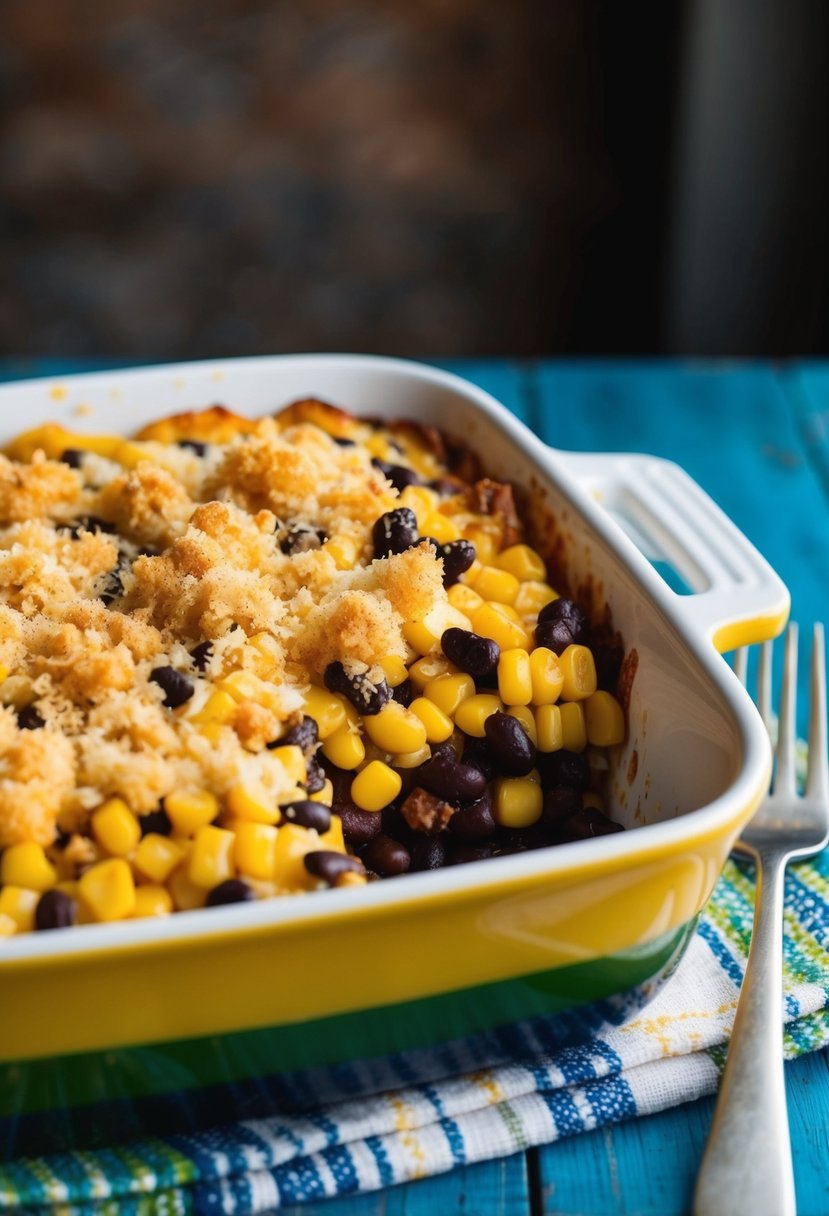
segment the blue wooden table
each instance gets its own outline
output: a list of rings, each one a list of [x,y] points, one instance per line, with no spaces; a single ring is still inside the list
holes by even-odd
[[[815,619],[829,618],[829,365],[793,365],[649,362],[523,362],[458,360],[443,364],[492,392],[552,445],[573,450],[643,451],[677,460],[704,487],[772,563],[791,589],[793,616],[807,632]],[[552,1146],[381,1193],[291,1210],[291,1216],[449,1216],[453,1213],[490,1216],[680,1216],[689,1211],[694,1179],[712,1115],[713,1099],[704,1099],[663,1113],[567,1140]],[[829,1059],[824,1051],[786,1066],[799,1216],[825,1216],[829,1207]],[[5,361],[3,378],[90,369],[90,362]]]

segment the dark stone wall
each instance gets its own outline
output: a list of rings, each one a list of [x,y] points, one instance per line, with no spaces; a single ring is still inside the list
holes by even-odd
[[[586,237],[618,203],[618,184],[604,151],[594,4],[526,0],[142,0],[4,0],[0,19],[0,353],[179,357],[326,348],[421,353],[528,353],[568,347]]]

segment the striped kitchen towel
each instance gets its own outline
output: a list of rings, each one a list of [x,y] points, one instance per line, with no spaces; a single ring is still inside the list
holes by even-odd
[[[21,1160],[0,1167],[0,1209],[84,1216],[158,1216],[172,1214],[262,1213],[287,1205],[384,1187],[500,1156],[642,1114],[651,1113],[714,1091],[723,1062],[750,940],[754,893],[751,868],[729,861],[676,974],[645,1009],[624,1024],[604,1029],[588,1045],[541,1055],[518,1051],[510,1064],[430,1084],[412,1085],[375,1096],[322,1107],[311,1113],[230,1124],[208,1132],[135,1142],[123,1147]],[[785,984],[786,1052],[791,1058],[829,1043],[829,855],[790,868],[786,884]]]

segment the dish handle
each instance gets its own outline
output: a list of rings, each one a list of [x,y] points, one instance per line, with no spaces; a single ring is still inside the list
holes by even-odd
[[[660,572],[677,600],[676,606],[693,632],[709,637],[720,653],[778,636],[787,621],[791,599],[783,582],[753,545],[701,487],[677,464],[661,458],[637,454],[567,453],[567,467]]]

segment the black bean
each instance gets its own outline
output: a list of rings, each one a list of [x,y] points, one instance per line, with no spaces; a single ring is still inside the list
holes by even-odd
[[[323,770],[332,783],[333,791],[333,803],[350,803],[350,793],[355,774],[352,771],[341,769],[323,756],[318,758]]]
[[[589,639],[589,623],[586,614],[574,601],[564,598],[559,598],[545,605],[539,613],[535,636],[536,646],[545,646],[559,654],[570,644],[583,644]]]
[[[195,686],[191,680],[171,666],[165,666],[152,669],[149,678],[159,685],[165,693],[162,703],[165,707],[173,709],[183,704],[194,694]]]
[[[442,497],[450,496],[456,494],[463,488],[463,483],[458,479],[444,476],[431,480],[427,483],[429,487],[434,490]]]
[[[319,549],[328,538],[324,530],[315,528],[306,524],[291,524],[286,527],[284,534],[280,540],[280,548],[283,554],[294,555]]]
[[[335,803],[331,811],[340,817],[345,841],[354,848],[360,848],[366,845],[380,833],[382,826],[382,817],[379,813],[365,811],[350,803]]]
[[[410,508],[400,507],[382,515],[374,525],[372,534],[375,558],[382,558],[403,552],[416,542],[418,535],[417,521],[414,513]]]
[[[572,787],[579,790],[585,790],[589,784],[590,776],[589,763],[585,754],[564,750],[543,754],[537,758],[544,788],[563,785]]]
[[[142,837],[151,833],[167,836],[172,833],[172,823],[164,808],[160,806],[155,810],[138,818]]]
[[[597,673],[597,686],[601,689],[612,691],[616,690],[624,656],[622,647],[612,643],[603,643],[597,644],[593,642],[592,647]]]
[[[181,448],[191,450],[196,456],[203,457],[209,448],[207,443],[191,439],[182,439],[177,441],[177,446]]]
[[[495,641],[457,627],[445,630],[441,638],[441,647],[446,657],[461,670],[473,676],[476,680],[487,681],[496,679],[500,648]]]
[[[206,900],[206,906],[212,907],[255,900],[255,892],[245,880],[233,878],[224,881],[209,891]]]
[[[323,880],[330,886],[334,886],[339,878],[345,873],[350,872],[364,874],[364,868],[361,862],[354,858],[332,850],[317,850],[304,855],[304,864],[310,874]]]
[[[409,847],[411,841],[414,834],[402,814],[399,806],[393,803],[382,809],[380,813],[382,832],[387,835]]]
[[[445,865],[447,854],[447,845],[443,836],[418,835],[413,841],[410,850],[410,871],[422,871],[438,869]]]
[[[479,843],[463,844],[452,848],[448,857],[448,864],[463,864],[474,861],[485,859],[499,855],[501,849],[494,841],[484,841]]]
[[[315,830],[323,834],[330,828],[331,820],[331,813],[329,808],[320,803],[309,800],[301,800],[280,807],[282,818],[287,822],[296,824],[302,827]]]
[[[402,844],[381,833],[370,843],[363,855],[365,863],[372,871],[383,877],[390,877],[405,873],[409,870],[411,858],[408,849]]]
[[[291,728],[280,738],[267,743],[267,748],[272,749],[283,746],[299,746],[306,758],[314,753],[319,740],[318,727],[316,721],[308,715],[303,715],[301,721]]]
[[[408,485],[421,485],[421,479],[415,471],[407,466],[392,464],[383,461],[377,458],[372,458],[372,464],[381,471],[400,494]]]
[[[496,774],[496,766],[492,755],[487,745],[485,738],[467,737],[465,741],[461,761],[464,764],[477,769],[482,773],[487,781],[491,781]]]
[[[595,807],[583,807],[566,821],[566,832],[571,839],[580,840],[614,833],[624,830],[622,825],[610,819]]]
[[[49,890],[42,895],[37,904],[35,911],[35,926],[37,930],[62,929],[74,925],[77,908],[76,902],[66,893],[58,890]]]
[[[198,671],[204,672],[212,655],[213,645],[211,641],[207,640],[200,643],[190,652],[193,663]]]
[[[60,461],[65,464],[74,469],[81,469],[85,453],[81,450],[72,448],[66,448],[60,456]]]
[[[414,691],[412,683],[410,679],[406,679],[394,688],[391,693],[393,700],[404,706],[404,708],[408,708],[414,698]]]
[[[443,584],[447,589],[457,583],[461,575],[467,571],[475,561],[476,551],[473,543],[464,539],[458,539],[447,543],[441,546],[438,554],[443,560]]]
[[[106,607],[117,598],[123,595],[124,591],[122,579],[126,564],[124,558],[119,558],[118,562],[114,568],[108,572],[98,597]]]
[[[558,825],[580,810],[582,805],[582,798],[580,790],[572,786],[560,785],[546,790],[544,794],[542,818],[545,822],[552,825]]]
[[[382,677],[376,684],[370,680],[367,674],[348,674],[340,661],[334,661],[327,666],[324,675],[325,686],[331,691],[344,695],[359,713],[366,716],[375,716],[388,703],[392,695],[387,681]]]
[[[451,749],[435,751],[431,758],[417,769],[417,781],[425,790],[438,795],[453,804],[473,802],[482,797],[486,788],[486,779],[478,769],[457,761]]]
[[[351,438],[332,436],[334,443],[342,447],[347,447],[356,446],[356,441]]]
[[[439,558],[441,555],[441,544],[436,538],[429,536],[418,536],[412,547],[416,547],[425,543],[431,545],[435,550],[435,559]]]
[[[501,771],[508,776],[524,776],[533,769],[536,759],[536,749],[520,722],[509,714],[497,712],[486,718],[484,725],[487,742]]]
[[[493,816],[490,793],[488,789],[480,799],[457,810],[448,824],[450,833],[462,842],[472,844],[488,839],[494,834],[497,826]]]
[[[306,776],[304,784],[306,791],[310,794],[316,793],[324,788],[326,781],[326,775],[319,761],[315,755],[311,755],[306,758]]]
[[[36,708],[34,704],[29,704],[18,710],[16,715],[19,728],[27,730],[39,729],[45,726],[45,721]]]

